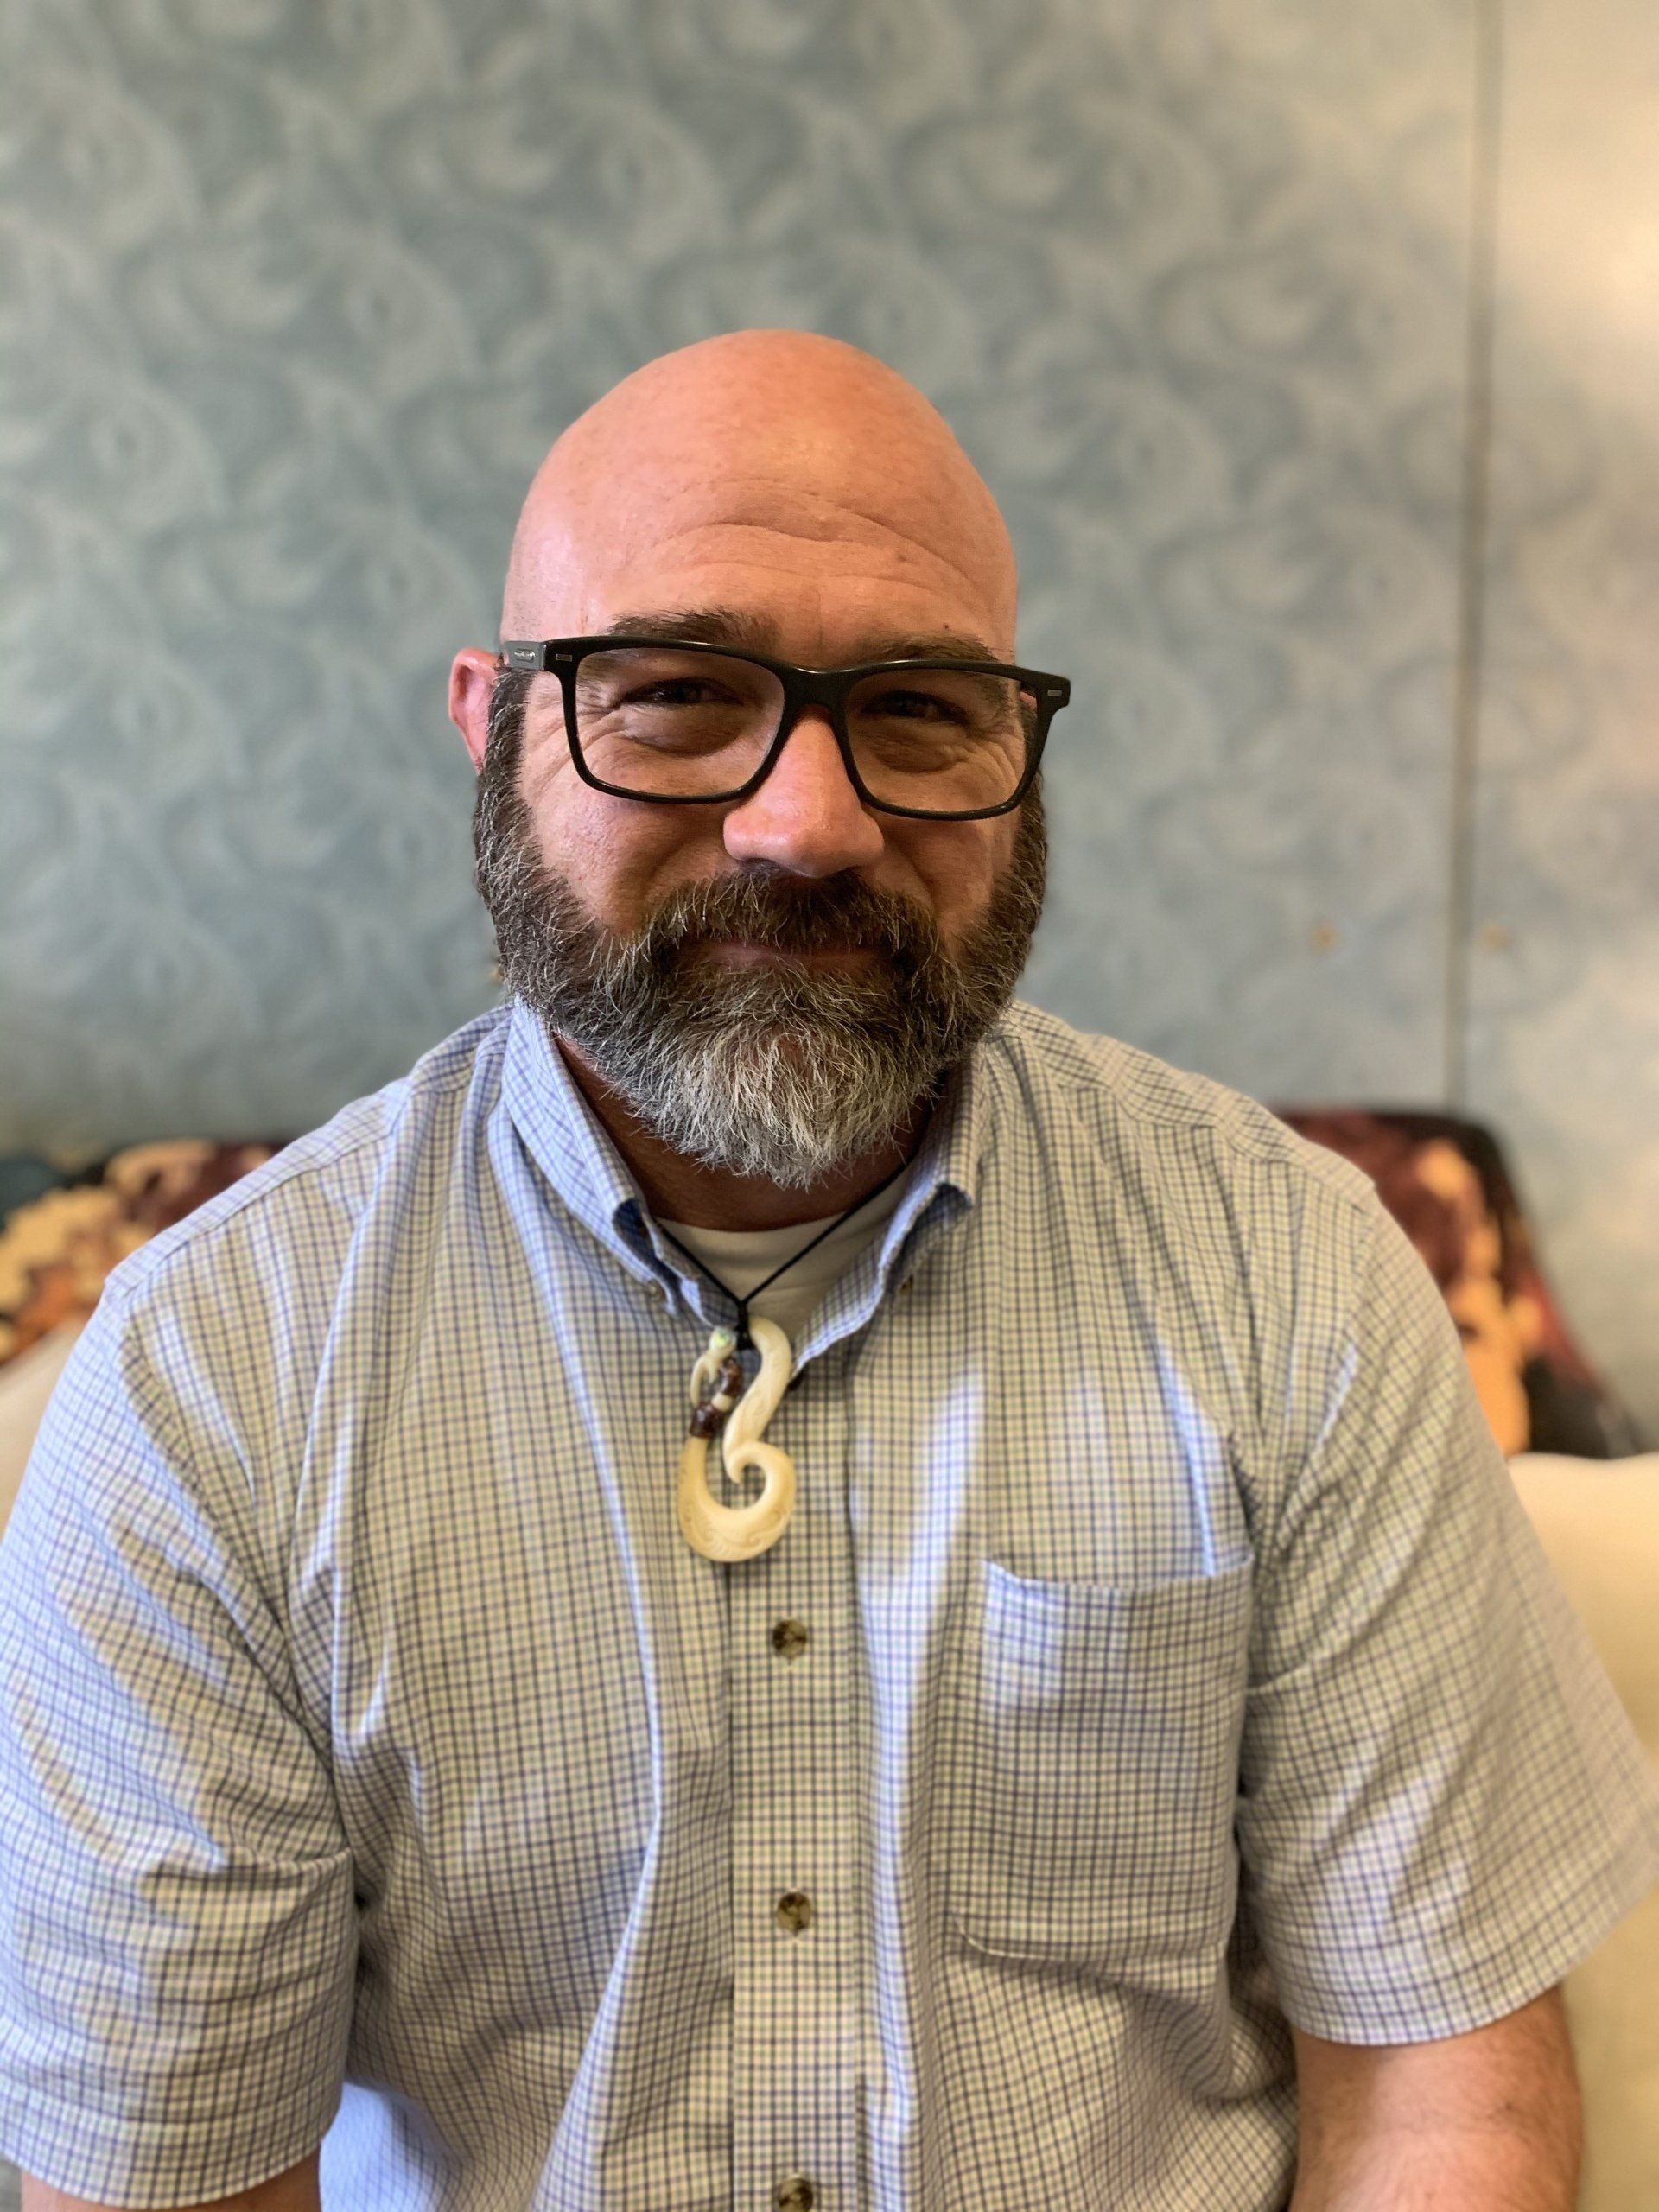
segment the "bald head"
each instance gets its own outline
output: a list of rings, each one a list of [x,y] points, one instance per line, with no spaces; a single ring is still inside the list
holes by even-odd
[[[705,340],[651,361],[606,393],[558,438],[531,483],[514,535],[501,619],[505,639],[588,633],[640,607],[777,603],[801,655],[835,658],[849,622],[977,632],[1001,658],[1013,655],[1017,576],[1007,531],[993,498],[941,416],[913,386],[875,358],[835,339],[788,331],[753,329]]]

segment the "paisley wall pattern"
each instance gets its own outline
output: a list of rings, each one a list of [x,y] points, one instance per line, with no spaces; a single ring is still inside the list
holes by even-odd
[[[500,571],[524,483],[558,427],[639,360],[711,331],[764,322],[825,329],[882,354],[942,406],[1005,505],[1023,561],[1022,652],[1075,678],[1050,751],[1055,877],[1027,995],[1270,1099],[1465,1103],[1508,1136],[1569,1313],[1659,1432],[1659,894],[1658,435],[1650,257],[1659,232],[1659,34],[1643,0],[1509,0],[1499,143],[1491,142],[1497,0],[22,0],[13,10],[0,202],[0,580],[5,686],[0,770],[0,1143],[87,1152],[155,1135],[296,1131],[391,1076],[493,996],[467,838],[471,772],[442,710],[444,670],[459,642],[493,642]],[[1500,177],[1492,474],[1470,348],[1488,271],[1473,182],[1495,149]],[[1563,215],[1553,188],[1593,143],[1602,162]],[[1584,340],[1613,310],[1624,315],[1619,373]],[[1564,232],[1548,266],[1524,244],[1548,207]],[[1602,225],[1618,185],[1622,262]]]

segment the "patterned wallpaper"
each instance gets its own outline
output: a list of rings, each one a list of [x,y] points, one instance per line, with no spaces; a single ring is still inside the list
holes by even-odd
[[[1499,110],[1492,11],[1449,0],[26,0],[13,10],[0,209],[3,720],[0,826],[0,1143],[90,1150],[156,1134],[293,1131],[386,1079],[490,999],[487,931],[469,884],[469,767],[442,711],[444,671],[458,643],[493,641],[501,567],[524,481],[558,427],[641,359],[709,332],[761,322],[820,328],[871,347],[943,407],[1006,506],[1023,560],[1022,652],[1075,678],[1050,754],[1055,881],[1027,995],[1270,1099],[1463,1100],[1509,1136],[1569,1313],[1658,1433],[1659,1075],[1656,752],[1659,415],[1652,383],[1586,366],[1604,206],[1590,178],[1548,281],[1507,225],[1599,137],[1557,111],[1565,26],[1599,18],[1603,41],[1574,37],[1580,98],[1628,116],[1627,165],[1658,235],[1659,60],[1645,0],[1510,1]],[[1501,154],[1492,442],[1469,370],[1487,268],[1478,179]]]

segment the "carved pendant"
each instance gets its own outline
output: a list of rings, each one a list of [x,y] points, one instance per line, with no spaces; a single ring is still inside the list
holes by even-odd
[[[778,1408],[792,1371],[792,1349],[785,1332],[774,1323],[756,1318],[749,1325],[751,1338],[762,1356],[760,1370],[745,1390],[733,1331],[716,1328],[693,1370],[690,1383],[692,1414],[680,1461],[677,1497],[678,1524],[693,1549],[712,1560],[734,1561],[753,1557],[768,1548],[782,1535],[792,1510],[797,1481],[793,1463],[782,1448],[761,1441],[765,1428]],[[766,1478],[760,1497],[747,1506],[730,1507],[716,1502],[707,1485],[709,1442],[718,1435],[726,1473],[735,1481],[752,1470],[760,1469]]]

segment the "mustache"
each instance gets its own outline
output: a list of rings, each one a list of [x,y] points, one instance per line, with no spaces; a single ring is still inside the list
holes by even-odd
[[[667,894],[635,941],[637,951],[661,972],[667,972],[685,946],[696,940],[746,942],[785,953],[868,948],[884,952],[906,974],[918,973],[938,957],[940,942],[938,928],[926,911],[899,894],[876,890],[853,875],[839,875],[805,884],[780,868],[765,868],[681,885]]]

